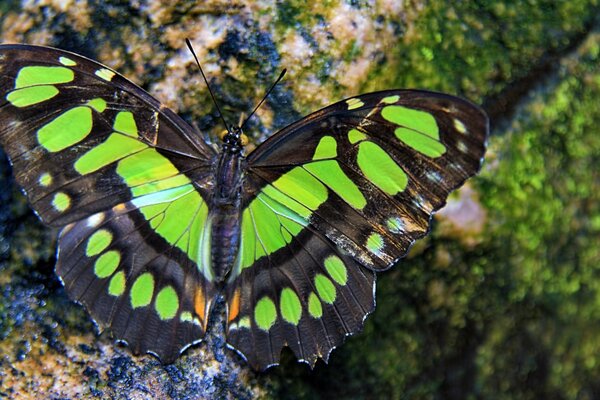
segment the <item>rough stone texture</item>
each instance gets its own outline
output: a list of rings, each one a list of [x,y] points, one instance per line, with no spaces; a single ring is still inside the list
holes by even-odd
[[[97,398],[410,398],[591,399],[599,396],[600,334],[600,107],[600,26],[598,1],[461,2],[327,1],[310,9],[301,1],[178,1],[46,1],[0,2],[0,41],[49,44],[86,55],[120,70],[197,126],[212,142],[222,129],[183,39],[190,37],[231,123],[250,110],[283,67],[288,68],[288,75],[246,129],[256,143],[303,114],[344,97],[371,90],[398,87],[419,87],[462,95],[482,104],[492,117],[493,134],[483,172],[458,194],[438,217],[431,236],[414,248],[410,257],[379,279],[377,311],[368,319],[365,330],[334,351],[329,365],[319,364],[313,372],[285,353],[283,365],[261,374],[253,373],[235,353],[224,349],[219,335],[187,351],[174,365],[162,366],[151,356],[133,357],[126,348],[113,344],[108,333],[98,336],[86,312],[68,300],[54,272],[54,233],[40,224],[14,185],[4,156],[0,164],[0,397]]]

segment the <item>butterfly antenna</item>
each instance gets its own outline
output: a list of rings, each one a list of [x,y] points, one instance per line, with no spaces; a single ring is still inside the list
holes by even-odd
[[[216,107],[220,117],[227,131],[230,132],[229,127],[217,102],[210,86],[201,66],[197,57],[193,49],[190,41],[186,37],[185,41],[195,60],[198,66],[202,76],[206,84],[212,100]]]
[[[240,126],[240,130],[242,130],[244,126],[253,115],[263,103],[267,98],[271,92],[284,76],[288,70],[284,68],[280,74],[279,76],[266,93],[258,104],[245,120]]]

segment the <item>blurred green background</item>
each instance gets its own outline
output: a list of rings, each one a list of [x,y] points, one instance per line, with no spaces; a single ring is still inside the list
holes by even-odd
[[[436,217],[431,235],[416,246],[409,257],[378,278],[377,311],[369,317],[364,330],[333,352],[329,365],[319,363],[313,372],[285,353],[283,365],[260,375],[252,372],[230,352],[225,369],[222,362],[203,362],[207,350],[195,347],[173,365],[164,367],[151,357],[132,357],[126,348],[115,348],[107,335],[96,337],[88,315],[68,300],[53,272],[55,233],[40,225],[13,183],[5,156],[0,160],[0,398],[38,391],[54,398],[223,398],[568,399],[600,398],[600,7],[597,1],[394,1],[326,1],[313,5],[299,1],[118,2],[90,1],[0,2],[0,41],[48,44],[87,55],[121,71],[202,130],[210,141],[221,128],[182,39],[191,38],[231,121],[248,111],[283,67],[289,68],[287,79],[263,108],[249,132],[255,143],[304,114],[350,95],[387,88],[424,88],[464,96],[482,105],[491,117],[492,133],[483,170],[452,198],[447,208]]]

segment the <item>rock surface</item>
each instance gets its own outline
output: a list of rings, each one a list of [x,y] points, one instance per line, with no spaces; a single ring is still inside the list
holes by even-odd
[[[319,363],[313,372],[286,353],[282,365],[257,375],[234,352],[224,351],[218,335],[187,351],[174,365],[164,366],[151,356],[137,357],[112,342],[109,334],[98,335],[86,312],[69,301],[53,270],[56,232],[42,226],[14,185],[6,158],[0,156],[0,398],[184,398],[484,398],[513,399],[597,397],[600,357],[600,176],[598,171],[600,148],[600,22],[598,1],[465,2],[329,1],[308,9],[304,1],[172,1],[97,2],[48,0],[36,2],[7,1],[0,4],[0,41],[53,45],[85,55],[115,68],[153,94],[215,141],[221,126],[183,38],[190,38],[231,123],[250,111],[282,68],[288,68],[287,80],[280,84],[246,129],[255,144],[304,114],[340,99],[363,92],[394,87],[418,87],[461,95],[483,105],[492,118],[493,133],[483,171],[464,188],[438,217],[431,236],[415,247],[408,258],[379,278],[376,312],[368,318],[365,330],[333,352],[329,365]]]

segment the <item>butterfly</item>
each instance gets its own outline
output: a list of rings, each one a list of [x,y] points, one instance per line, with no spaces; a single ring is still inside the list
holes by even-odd
[[[480,108],[458,97],[421,90],[388,90],[360,95],[335,103],[283,128],[246,155],[241,128],[228,129],[219,146],[208,145],[197,131],[152,96],[110,68],[82,56],[54,48],[28,45],[0,45],[0,143],[12,165],[15,178],[42,222],[61,229],[58,239],[56,270],[70,298],[82,304],[101,328],[110,328],[115,338],[128,343],[134,354],[150,353],[171,364],[187,347],[203,339],[217,298],[222,295],[226,306],[226,341],[257,370],[278,364],[283,347],[288,346],[298,359],[313,366],[320,357],[327,361],[332,350],[361,328],[367,315],[375,309],[375,273],[389,269],[406,254],[413,241],[427,234],[433,214],[445,204],[448,194],[481,169],[489,128],[488,118]]]

